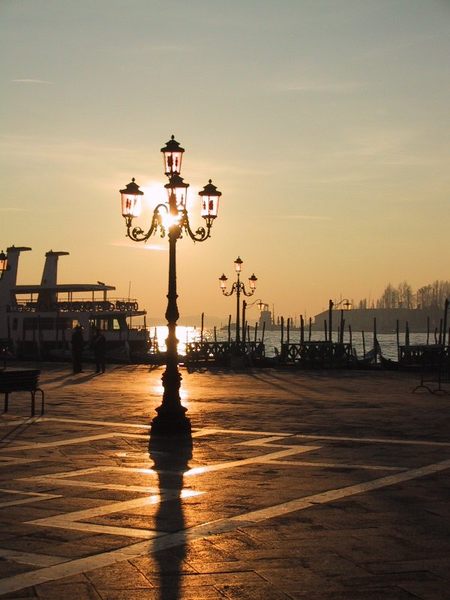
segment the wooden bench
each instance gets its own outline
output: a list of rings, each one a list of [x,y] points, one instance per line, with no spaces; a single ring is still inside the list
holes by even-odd
[[[40,370],[34,369],[12,369],[8,370],[0,370],[0,393],[4,393],[4,412],[8,412],[9,396],[11,392],[26,391],[30,392],[31,396],[31,416],[35,416],[35,398],[36,392],[40,392],[41,396],[41,414],[44,414],[44,391],[38,386],[39,382]]]

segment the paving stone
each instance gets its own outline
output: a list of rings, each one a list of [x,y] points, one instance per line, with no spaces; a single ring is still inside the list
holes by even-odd
[[[190,451],[149,446],[149,425],[161,400],[161,369],[138,365],[113,366],[102,379],[87,372],[74,377],[66,365],[40,364],[47,403],[45,418],[28,419],[26,397],[0,418],[0,557],[0,597],[45,599],[174,600],[231,599],[304,600],[439,600],[448,596],[450,541],[450,454],[448,398],[410,393],[415,383],[408,374],[375,372],[312,372],[267,370],[240,372],[183,372],[183,389],[195,436]]]

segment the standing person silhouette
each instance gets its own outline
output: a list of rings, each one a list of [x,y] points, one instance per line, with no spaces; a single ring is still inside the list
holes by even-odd
[[[94,335],[92,339],[91,346],[93,350],[96,366],[96,373],[104,373],[106,365],[106,340],[104,335],[99,328],[94,328]]]
[[[77,325],[74,329],[72,335],[71,341],[72,347],[72,354],[73,372],[74,374],[82,372],[82,355],[84,344],[83,332],[81,325]]]

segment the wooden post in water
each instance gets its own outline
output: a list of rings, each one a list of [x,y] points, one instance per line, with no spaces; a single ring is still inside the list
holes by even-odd
[[[365,336],[365,333],[363,329],[362,332],[362,336],[363,354],[364,359],[366,356]]]
[[[352,328],[350,324],[349,324],[348,328],[349,332],[349,337],[350,351],[353,356],[352,334]]]
[[[228,343],[230,343],[231,339],[231,315],[229,315],[228,324]]]
[[[329,325],[329,341],[332,342],[332,311],[334,304],[332,300],[330,298],[329,303],[329,311],[328,309],[329,317],[329,321],[328,319]]]
[[[429,345],[430,327],[430,318],[431,317],[427,316],[427,331],[426,344]]]
[[[343,309],[341,309],[340,314],[340,340],[339,340],[341,344],[344,342],[344,325],[345,327],[344,313]]]
[[[213,333],[214,337],[214,341],[216,344],[217,340],[217,333],[216,326],[214,326]]]
[[[399,362],[400,358],[400,336],[399,325],[399,321],[397,318],[396,323],[396,335],[397,353],[397,359]]]
[[[284,317],[281,316],[280,319],[280,330],[281,338],[280,336],[281,350],[284,343]]]
[[[291,343],[290,342],[290,327],[291,319],[289,316],[287,320],[287,325],[286,336],[287,344]]]
[[[324,320],[324,331],[325,341],[328,341],[328,335],[327,322],[328,321]]]
[[[254,331],[254,341],[256,344],[257,340],[257,334],[258,328],[258,324],[256,321]]]
[[[267,322],[263,321],[262,329],[262,333],[261,342],[264,343],[265,329],[266,323]]]
[[[311,341],[312,331],[312,319],[310,316],[309,321],[309,325],[308,340]]]
[[[300,343],[303,344],[304,342],[304,322],[303,315],[300,315]]]
[[[374,351],[375,365],[377,364],[378,360],[378,350],[377,331],[377,326],[376,317],[374,318],[373,331],[373,345]]]
[[[202,312],[201,315],[201,325],[200,340],[201,344],[203,343],[204,331],[204,312]]]
[[[244,299],[242,306],[242,337],[244,338],[243,340],[245,343],[246,331],[246,313],[247,303]]]
[[[410,345],[410,334],[409,325],[408,321],[406,321],[405,326],[405,345],[408,346]]]

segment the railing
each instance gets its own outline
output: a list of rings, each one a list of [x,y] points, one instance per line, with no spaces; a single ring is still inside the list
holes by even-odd
[[[447,392],[442,386],[445,384],[450,384],[450,346],[436,345],[409,346],[400,347],[400,359],[404,359],[404,364],[411,366],[415,366],[420,363],[421,380],[419,385],[415,387],[413,391],[423,388],[432,393]],[[407,348],[413,350],[412,354],[407,352]],[[414,362],[405,363],[407,359]]]
[[[81,299],[74,301],[62,301],[45,305],[36,301],[32,302],[20,303],[7,307],[7,312],[35,312],[39,310],[47,311],[70,312],[103,312],[107,311],[122,312],[134,312],[139,310],[138,302],[133,300],[113,300],[109,301],[91,300],[85,300]]]
[[[326,341],[308,341],[301,343],[285,343],[281,345],[280,361],[281,363],[301,366],[323,368],[348,365],[354,362],[351,345],[347,343],[337,343]]]
[[[226,341],[218,342],[191,342],[186,344],[186,352],[185,361],[188,363],[208,363],[227,364],[232,357],[240,356],[246,358],[250,361],[264,358],[265,354],[265,345],[261,342],[230,342]]]
[[[418,344],[416,345],[403,345],[399,347],[399,362],[401,365],[412,366],[432,365],[441,360],[441,357],[448,356],[448,346],[447,348],[439,344]]]

